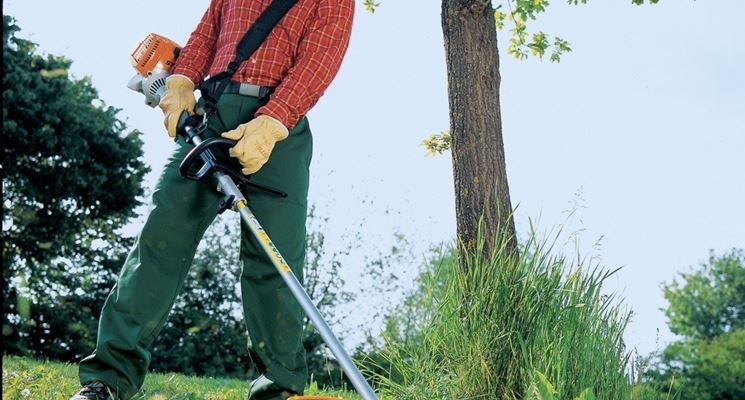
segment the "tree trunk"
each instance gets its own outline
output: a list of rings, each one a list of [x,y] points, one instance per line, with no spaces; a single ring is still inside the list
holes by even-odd
[[[456,202],[457,236],[460,244],[473,251],[477,242],[479,222],[483,216],[482,235],[487,239],[481,255],[490,256],[495,243],[494,239],[499,233],[507,238],[507,250],[517,253],[517,243],[507,180],[502,133],[502,127],[499,96],[500,74],[494,11],[490,0],[442,0],[442,23],[447,63],[453,166]]]

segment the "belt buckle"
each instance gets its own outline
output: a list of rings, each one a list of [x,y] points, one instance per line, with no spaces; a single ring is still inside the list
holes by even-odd
[[[256,85],[249,83],[241,83],[239,87],[238,93],[242,95],[253,96],[251,97],[261,98],[261,86]]]

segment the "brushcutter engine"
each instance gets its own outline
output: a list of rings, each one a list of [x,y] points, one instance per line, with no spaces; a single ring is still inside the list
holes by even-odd
[[[146,38],[139,43],[130,55],[130,62],[138,73],[130,79],[127,87],[137,92],[144,94],[146,104],[153,108],[157,106],[165,91],[165,80],[170,75],[181,48],[177,43],[163,36],[151,32]]]

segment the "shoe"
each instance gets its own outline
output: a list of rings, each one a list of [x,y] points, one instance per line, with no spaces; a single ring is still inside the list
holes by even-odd
[[[70,400],[113,400],[110,389],[107,385],[100,381],[92,381],[84,385],[77,394],[70,398]]]
[[[290,392],[279,387],[271,380],[264,375],[261,375],[250,383],[249,388],[248,400],[286,400],[293,396],[297,396],[297,393]]]

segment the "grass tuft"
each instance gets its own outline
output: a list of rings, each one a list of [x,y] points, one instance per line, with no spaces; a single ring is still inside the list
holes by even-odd
[[[420,317],[415,338],[405,341],[387,340],[383,352],[388,372],[379,378],[384,392],[392,398],[414,400],[449,399],[596,399],[601,400],[638,399],[632,393],[632,378],[627,374],[630,357],[621,338],[631,316],[613,294],[603,293],[603,283],[618,270],[609,271],[586,259],[574,262],[554,253],[552,241],[538,240],[532,233],[519,255],[509,251],[506,238],[497,238],[494,253],[488,259],[481,257],[484,241],[482,237],[473,254],[461,254],[467,268],[463,269],[455,251],[432,263],[420,293],[422,303],[431,305],[431,311]]]

